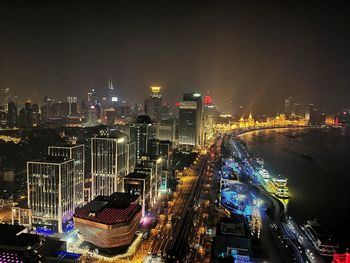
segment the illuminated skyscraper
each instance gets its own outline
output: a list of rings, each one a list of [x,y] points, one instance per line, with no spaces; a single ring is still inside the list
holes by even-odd
[[[61,233],[71,228],[72,218],[75,209],[74,194],[74,169],[74,160],[63,157],[55,157],[49,156],[44,159],[37,161],[31,161],[27,162],[27,176],[28,198],[28,206],[32,211],[32,222],[34,229],[38,232],[43,232],[47,233],[56,232]]]
[[[95,89],[92,89],[88,94],[88,103],[90,106],[94,106],[96,105],[98,101],[97,96]]]
[[[146,115],[139,115],[135,123],[130,123],[129,128],[130,140],[135,142],[136,146],[136,157],[138,163],[143,155],[144,156],[148,154],[149,153],[148,148],[148,141],[152,139],[156,138],[156,126],[154,122]]]
[[[8,103],[8,113],[7,126],[10,128],[12,128],[16,126],[17,124],[17,108],[16,104],[12,101]]]
[[[77,113],[77,97],[67,97],[67,101],[69,106],[68,112],[69,116],[76,115]]]
[[[3,88],[5,89],[0,89],[0,106],[2,106],[6,112],[8,109],[8,105],[10,98],[10,89],[8,88]]]
[[[79,207],[84,205],[84,183],[85,161],[85,154],[84,145],[73,145],[53,146],[49,146],[48,151],[48,155],[56,157],[65,157],[69,159],[74,159],[74,173],[75,171],[74,178],[74,203],[75,207]]]
[[[115,88],[114,89],[113,83],[112,81],[108,81],[108,99],[107,97],[108,103],[108,107],[116,109],[118,101],[118,99]]]
[[[288,118],[291,116],[293,103],[292,102],[292,98],[291,96],[287,98],[284,101],[284,113],[287,119]]]
[[[123,179],[130,171],[130,167],[134,166],[133,162],[135,162],[134,151],[133,149],[134,145],[133,143],[128,143],[128,136],[120,133],[115,136],[111,136],[109,135],[91,139],[91,162],[92,184],[92,198],[98,195],[110,195],[115,192],[122,192],[123,188]]]
[[[145,112],[154,122],[158,122],[161,120],[162,116],[162,102],[161,87],[157,87],[153,86],[152,88],[151,86],[151,94],[149,98],[145,100]]]
[[[179,144],[184,145],[195,146],[199,146],[203,143],[202,132],[202,116],[203,112],[202,99],[202,95],[199,93],[189,93],[183,95],[183,101],[179,103]]]

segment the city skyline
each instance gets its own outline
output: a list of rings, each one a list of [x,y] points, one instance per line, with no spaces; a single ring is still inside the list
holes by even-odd
[[[131,1],[117,2],[56,2],[8,1],[0,5],[0,229],[0,262],[46,262],[221,263],[227,262],[318,263],[350,263],[350,232],[346,204],[349,199],[350,109],[349,43],[350,38],[348,10],[342,2],[286,1],[167,1],[151,0],[144,2]]]
[[[194,2],[186,4],[180,3],[169,5],[154,1],[146,3],[124,3],[99,5],[91,4],[62,4],[53,6],[46,4],[7,3],[3,5],[0,30],[2,35],[0,86],[37,102],[44,93],[50,97],[69,96],[83,97],[92,87],[98,91],[107,86],[108,80],[113,80],[119,96],[127,98],[131,101],[141,103],[148,94],[147,86],[162,86],[164,95],[173,104],[185,91],[196,90],[205,94],[208,89],[217,99],[218,107],[224,110],[230,100],[235,105],[243,105],[258,112],[277,112],[281,101],[287,96],[300,97],[300,103],[312,102],[332,111],[348,106],[346,98],[349,94],[349,78],[346,73],[348,57],[345,46],[350,36],[345,27],[349,20],[342,3],[316,5],[312,2],[280,4],[273,2],[255,5],[239,2],[232,3],[222,2],[214,3],[206,2],[198,4]],[[274,101],[266,103],[272,94],[278,103]],[[325,14],[330,19],[324,20]]]

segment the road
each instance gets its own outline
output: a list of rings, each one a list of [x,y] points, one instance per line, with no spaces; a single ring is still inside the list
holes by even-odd
[[[200,183],[203,179],[199,176],[203,173],[207,159],[207,155],[200,155],[193,166],[187,169],[181,178],[181,182],[176,192],[174,192],[172,200],[168,202],[168,207],[167,212],[159,216],[159,222],[154,230],[152,234],[150,247],[143,262],[161,262],[167,259],[167,252],[176,248],[182,251],[185,251],[188,238],[189,225],[191,225],[191,219],[193,216],[191,212],[193,209],[193,203],[196,196],[194,189],[200,189]]]

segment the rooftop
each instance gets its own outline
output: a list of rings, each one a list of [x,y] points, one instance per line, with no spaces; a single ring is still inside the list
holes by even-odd
[[[130,179],[145,179],[150,176],[149,175],[149,174],[141,172],[133,172],[131,173],[130,173],[123,178],[127,179],[125,178]]]
[[[82,144],[73,144],[61,143],[63,144],[54,145],[50,145],[49,148],[71,148],[80,147],[84,145]]]
[[[137,123],[148,124],[153,123],[151,119],[148,115],[139,115],[137,118],[135,123]]]
[[[242,216],[234,216],[236,217],[228,218],[220,218],[220,220],[217,233],[220,235],[231,236],[243,237],[247,237],[248,236],[244,222],[244,217]]]
[[[33,247],[35,247],[39,245],[41,237],[39,235],[33,234],[24,233],[24,232],[26,228],[22,226],[4,224],[0,224],[0,248],[14,248],[14,247],[20,250],[26,250],[28,246]]]
[[[36,160],[28,161],[31,163],[57,163],[57,164],[66,162],[70,160],[69,158],[61,156],[46,156],[46,157]]]
[[[75,213],[73,217],[91,221],[95,222],[109,225],[122,223],[130,221],[142,208],[138,203],[134,203],[139,197],[139,195],[132,195],[125,193],[114,193],[110,196],[98,196],[93,200],[84,206]]]

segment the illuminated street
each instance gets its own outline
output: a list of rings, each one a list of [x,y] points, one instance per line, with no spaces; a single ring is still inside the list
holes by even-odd
[[[350,73],[350,20],[348,4],[342,1],[154,1],[44,1],[7,1],[1,4],[0,12],[0,263],[34,263],[43,262],[94,263],[350,263],[350,234],[347,203],[350,199]]]

